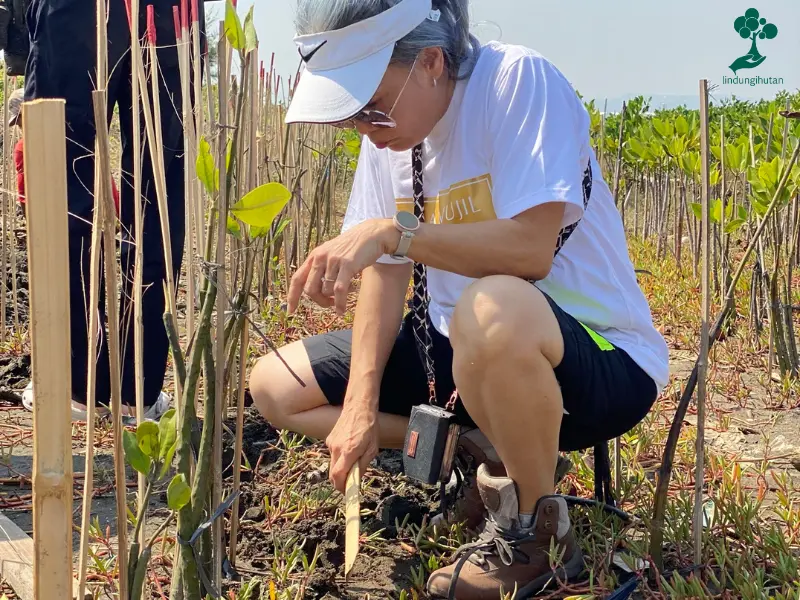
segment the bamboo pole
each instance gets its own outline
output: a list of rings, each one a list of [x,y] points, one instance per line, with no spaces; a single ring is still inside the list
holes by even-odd
[[[222,492],[222,425],[224,405],[224,388],[225,342],[224,337],[226,296],[225,255],[228,196],[226,158],[228,115],[228,72],[230,64],[228,46],[225,34],[224,23],[220,23],[220,34],[218,52],[220,58],[218,83],[219,103],[219,142],[218,151],[220,191],[218,197],[217,217],[216,278],[214,284],[217,288],[216,305],[217,320],[215,333],[216,387],[215,422],[213,444],[213,464],[214,478],[212,492],[212,504],[214,508],[221,504]],[[213,567],[212,580],[218,589],[222,580],[223,532],[221,519],[216,519],[212,525]]]
[[[188,339],[192,339],[195,331],[195,312],[196,276],[193,258],[196,250],[196,199],[193,178],[194,153],[196,146],[194,135],[194,121],[191,106],[190,59],[189,8],[188,0],[181,0],[181,8],[173,5],[173,11],[181,86],[184,156],[185,231],[184,253],[187,258],[186,265],[187,288],[185,305],[186,309],[186,334]]]
[[[198,0],[191,0],[192,18],[191,32],[192,40],[192,71],[194,94],[194,103],[193,112],[194,116],[195,144],[193,159],[198,155],[200,142],[204,134],[204,117],[202,91],[203,65],[201,57],[199,11]],[[205,191],[196,175],[192,179],[195,190],[195,218],[197,239],[196,240],[197,253],[201,255],[206,245],[206,232],[204,226],[203,209],[205,205]],[[213,113],[213,105],[209,105],[209,111]],[[208,87],[211,87],[210,78],[208,78]],[[193,297],[192,302],[197,302]],[[194,169],[194,163],[190,166]]]
[[[102,242],[103,215],[98,200],[99,196],[95,196],[95,208],[93,216],[89,272],[89,307],[93,307],[88,312],[89,331],[88,338],[86,408],[86,449],[81,523],[78,583],[79,598],[84,598],[85,592],[87,567],[90,560],[89,551],[89,533],[91,526],[91,507],[93,496],[94,437],[95,427],[95,394],[97,365],[96,360],[96,348],[98,339],[99,319],[98,311],[93,308],[98,306],[100,257]],[[95,191],[99,186],[99,169],[95,171]]]
[[[171,245],[163,152],[163,139],[161,127],[161,117],[159,79],[159,64],[157,56],[155,18],[153,5],[148,5],[147,9],[148,29],[148,46],[150,62],[150,73],[152,92],[152,115],[149,110],[151,103],[144,101],[148,94],[142,94],[147,131],[152,162],[161,228],[165,261],[167,296],[167,305],[176,331],[178,331],[175,286]],[[176,396],[180,396],[179,381],[175,377]],[[141,87],[146,88],[146,83]]]
[[[144,420],[144,379],[143,320],[142,306],[143,298],[143,223],[142,174],[142,141],[140,104],[140,79],[135,75],[142,68],[142,56],[139,26],[140,0],[130,0],[128,15],[129,26],[131,33],[131,63],[133,154],[134,237],[135,245],[133,295],[134,345],[135,405],[137,424]],[[137,473],[137,507],[142,519],[146,520],[146,511],[142,510],[146,494],[146,479],[144,474]],[[140,529],[139,545],[144,549],[146,540],[145,535],[146,523],[142,522]]]
[[[27,239],[30,279],[32,381],[35,391],[34,411],[33,517],[34,541],[34,594],[36,598],[70,598],[72,594],[72,507],[73,489],[70,392],[71,388],[69,310],[69,283],[67,207],[65,105],[64,100],[38,100],[24,105],[22,111],[25,150],[24,166],[27,177]]]
[[[708,366],[710,306],[709,254],[710,234],[709,205],[709,164],[708,115],[708,83],[705,79],[700,81],[701,158],[701,173],[702,181],[701,196],[702,218],[702,277],[701,281],[702,299],[701,332],[701,347],[698,362],[697,413],[697,432],[695,448],[696,459],[695,476],[695,494],[693,527],[694,555],[695,564],[700,564],[702,552],[703,516],[704,458],[704,446],[707,372]]]
[[[95,145],[95,209],[100,211],[103,228],[103,253],[106,296],[111,405],[114,428],[113,436],[118,539],[117,562],[119,576],[118,587],[120,600],[127,600],[129,595],[127,572],[128,561],[127,526],[126,477],[122,437],[123,425],[122,421],[120,357],[116,247],[115,232],[116,228],[111,179],[107,117],[107,95],[108,63],[107,48],[108,44],[106,4],[104,0],[96,0],[97,55],[97,90],[92,92],[96,132]],[[96,310],[90,306],[90,311]]]
[[[6,339],[6,325],[5,321],[7,288],[7,254],[9,203],[7,202],[8,190],[12,189],[8,175],[10,137],[9,134],[10,128],[8,124],[9,120],[9,102],[7,69],[4,69],[4,77],[3,84],[4,96],[3,119],[3,150],[2,154],[4,167],[3,172],[4,191],[0,194],[2,215],[2,225],[0,232],[0,343],[4,343]]]

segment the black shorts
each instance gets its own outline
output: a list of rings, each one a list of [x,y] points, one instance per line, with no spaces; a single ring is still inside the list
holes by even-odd
[[[560,385],[565,409],[560,432],[559,446],[561,451],[581,450],[615,438],[630,430],[644,418],[656,400],[657,390],[655,383],[623,350],[614,347],[563,310],[545,294],[559,324],[564,341],[564,358],[554,371]],[[379,411],[408,417],[414,405],[428,402],[429,393],[426,374],[418,353],[409,312],[404,320],[384,372],[379,399]],[[341,405],[344,400],[350,369],[352,330],[341,330],[304,339],[315,378],[330,404]],[[452,366],[453,351],[448,338],[431,328],[437,399],[441,405],[449,399],[454,389]],[[462,403],[458,401],[455,412],[463,425],[475,426]]]

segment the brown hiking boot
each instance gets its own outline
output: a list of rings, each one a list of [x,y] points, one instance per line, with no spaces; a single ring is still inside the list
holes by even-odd
[[[485,506],[479,492],[476,478],[478,469],[483,464],[487,465],[490,476],[497,477],[506,476],[505,468],[497,453],[483,433],[476,428],[460,434],[456,458],[456,465],[462,477],[452,508],[448,512],[448,517],[456,522],[464,522],[467,529],[476,530],[484,523],[487,515]],[[567,458],[559,454],[555,475],[555,486],[561,480],[572,467],[572,462]],[[443,519],[443,515],[439,514],[434,517],[431,524],[435,524]]]
[[[557,496],[545,496],[538,501],[535,508],[533,525],[527,529],[520,527],[517,485],[508,477],[492,477],[485,465],[478,469],[478,487],[489,515],[478,541],[462,546],[455,554],[456,562],[431,574],[427,586],[429,595],[435,598],[456,598],[460,600],[495,600],[500,597],[501,588],[504,593],[512,593],[516,585],[518,599],[527,598],[539,593],[558,580],[568,582],[580,575],[584,568],[582,555],[574,537],[565,500]],[[550,559],[551,542],[555,549],[555,568],[551,568]],[[450,589],[455,578],[454,590]]]

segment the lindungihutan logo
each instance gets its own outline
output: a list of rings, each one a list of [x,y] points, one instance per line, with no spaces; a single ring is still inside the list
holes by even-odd
[[[758,10],[750,7],[743,15],[736,18],[733,25],[736,32],[742,39],[750,41],[750,48],[746,53],[736,59],[729,67],[734,72],[734,77],[723,76],[723,84],[741,84],[754,86],[760,84],[783,84],[783,78],[775,77],[740,77],[738,71],[753,69],[761,66],[768,58],[759,51],[759,41],[770,40],[774,39],[778,34],[778,27],[761,16]]]

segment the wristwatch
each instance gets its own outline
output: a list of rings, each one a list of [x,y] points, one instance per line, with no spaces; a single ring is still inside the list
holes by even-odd
[[[396,250],[391,256],[394,258],[405,258],[409,249],[412,240],[415,234],[414,232],[420,228],[420,221],[413,213],[406,211],[398,211],[393,218],[393,222],[395,226],[401,233],[401,237]]]

